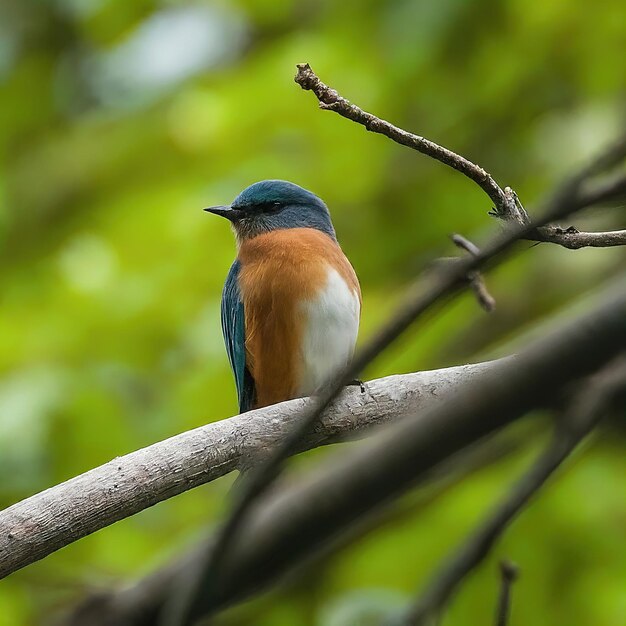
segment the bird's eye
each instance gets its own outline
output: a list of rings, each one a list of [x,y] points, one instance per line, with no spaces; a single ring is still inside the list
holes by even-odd
[[[269,214],[274,213],[281,209],[284,205],[279,201],[265,201],[257,204],[253,206],[254,211],[258,214]]]
[[[276,202],[269,202],[263,205],[262,208],[262,212],[267,213],[272,213],[278,210],[282,207],[282,203],[278,201],[274,201]]]

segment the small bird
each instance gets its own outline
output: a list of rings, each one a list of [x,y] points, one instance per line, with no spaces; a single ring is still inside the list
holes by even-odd
[[[286,400],[315,394],[330,382],[329,377],[347,365],[352,358],[357,337],[361,305],[360,287],[355,271],[339,246],[327,206],[314,194],[295,184],[280,180],[266,180],[253,184],[240,193],[230,206],[209,207],[205,210],[230,220],[236,237],[237,257],[229,271],[222,294],[221,311],[222,330],[231,367],[235,376],[240,411],[244,412]]]

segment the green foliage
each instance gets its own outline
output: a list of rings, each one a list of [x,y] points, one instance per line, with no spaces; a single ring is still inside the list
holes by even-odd
[[[5,506],[126,452],[236,411],[235,393],[221,339],[219,312],[220,290],[235,249],[227,224],[200,211],[203,206],[230,202],[247,184],[266,178],[286,178],[313,190],[329,203],[340,240],[362,280],[364,299],[361,339],[373,334],[430,259],[455,252],[446,235],[456,230],[480,243],[498,229],[485,196],[459,174],[317,107],[314,98],[292,82],[296,62],[309,61],[321,78],[366,109],[467,155],[517,191],[531,213],[544,191],[617,134],[626,79],[623,42],[626,35],[626,11],[621,0],[577,8],[567,1],[467,0],[368,2],[290,1],[177,2],[94,0],[6,0],[0,7],[0,476],[0,506]],[[624,454],[605,436],[587,447],[519,520],[496,551],[519,562],[523,575],[515,587],[513,624],[616,626],[624,612]],[[411,507],[316,570],[302,584],[225,614],[223,624],[334,626],[377,623],[379,612],[402,606],[529,459],[527,453],[501,461],[420,506]],[[499,308],[488,318],[467,295],[423,324],[371,367],[368,376],[442,366],[506,352],[517,336],[624,266],[623,250],[564,250],[543,245],[520,254],[488,277]],[[70,546],[0,583],[0,626],[33,625],[90,587],[145,573],[175,554],[224,511],[227,479],[176,498]],[[464,587],[444,624],[490,623],[497,590],[494,556]],[[578,226],[624,228],[624,206],[575,218]]]

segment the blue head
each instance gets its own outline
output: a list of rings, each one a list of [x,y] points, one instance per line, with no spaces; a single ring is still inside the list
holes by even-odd
[[[280,180],[266,180],[253,184],[240,193],[229,207],[223,206],[211,207],[204,210],[227,218],[232,224],[239,241],[273,230],[305,227],[318,229],[335,239],[335,233],[327,207],[319,197],[295,184]]]

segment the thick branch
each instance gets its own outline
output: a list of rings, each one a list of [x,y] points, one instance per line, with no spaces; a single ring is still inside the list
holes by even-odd
[[[210,612],[237,598],[243,597],[319,549],[328,539],[383,503],[405,491],[434,466],[463,448],[515,419],[529,410],[552,400],[569,381],[592,372],[626,347],[626,284],[623,280],[600,298],[601,305],[594,311],[566,323],[550,335],[541,337],[513,359],[485,372],[415,420],[407,420],[390,428],[359,448],[326,465],[302,483],[284,493],[275,494],[259,505],[234,545],[217,587],[203,598],[204,610]]]
[[[400,623],[406,626],[426,626],[437,620],[441,611],[447,604],[466,576],[484,560],[494,545],[517,515],[604,415],[619,396],[623,395],[626,388],[626,363],[621,360],[607,366],[599,375],[595,376],[575,394],[554,435],[552,442],[531,467],[510,490],[503,500],[458,549],[454,551],[434,576],[419,601],[407,613]]]
[[[204,567],[199,568],[195,580],[187,576],[164,626],[189,626],[198,612],[207,588],[216,585],[221,575],[222,564],[227,560],[230,547],[249,511],[282,469],[284,461],[301,439],[315,423],[319,415],[348,381],[356,376],[383,350],[394,341],[433,303],[457,292],[468,278],[478,297],[487,307],[493,307],[494,303],[475,271],[460,273],[465,265],[460,262],[440,278],[439,284],[434,286],[423,297],[418,297],[397,312],[377,336],[360,352],[344,372],[339,372],[333,377],[329,390],[321,396],[318,406],[304,412],[301,419],[287,436],[251,472],[237,493],[231,512],[220,529],[215,548],[208,555]],[[322,83],[307,64],[299,64],[295,80],[304,89],[313,90],[323,108],[331,109],[371,130],[382,134],[401,144],[409,146],[457,169],[476,182],[495,203],[497,215],[511,222],[513,226],[506,235],[493,243],[483,254],[475,252],[470,269],[474,270],[487,260],[496,257],[518,239],[527,237],[545,224],[582,206],[580,201],[551,207],[551,211],[536,223],[532,223],[514,191],[508,187],[502,190],[484,170],[466,159],[422,137],[416,136],[375,117],[352,104]]]
[[[423,412],[417,420],[406,420],[390,426],[367,444],[342,455],[288,489],[270,494],[264,501],[256,505],[235,540],[217,586],[207,590],[198,609],[205,615],[254,593],[322,549],[330,539],[347,530],[375,508],[401,494],[445,459],[537,406],[550,402],[563,392],[568,382],[594,371],[626,347],[626,284],[622,281],[613,285],[595,310],[570,321],[537,340],[516,357],[499,363],[497,368],[487,368],[440,403]],[[153,624],[176,578],[154,576],[145,581],[149,592],[145,593],[144,583],[119,595],[113,594],[103,603],[118,610],[115,624]],[[203,566],[206,558],[204,552],[200,553],[172,572]],[[124,609],[130,596],[144,603],[139,607],[131,601],[133,612],[142,615],[137,620]],[[107,622],[95,621],[92,626]]]
[[[357,371],[374,357],[389,343],[400,335],[417,316],[436,301],[453,294],[461,288],[469,272],[483,265],[488,260],[499,255],[510,247],[517,238],[528,236],[537,227],[544,225],[546,221],[569,211],[567,206],[552,207],[545,219],[532,225],[528,223],[528,218],[522,208],[516,201],[515,194],[508,188],[503,191],[483,169],[455,154],[423,138],[421,138],[383,122],[384,130],[395,134],[395,140],[424,152],[464,173],[480,185],[494,202],[499,210],[511,219],[511,215],[517,211],[518,215],[518,228],[495,241],[476,257],[457,264],[444,275],[436,286],[425,294],[414,299],[387,325],[383,331],[359,356],[353,365],[353,371]],[[322,83],[318,83],[318,87],[324,90],[325,108],[342,109],[346,117],[363,115],[369,117],[369,121],[357,120],[371,130],[388,134],[376,123],[381,121],[355,107],[340,97]],[[290,435],[298,435],[306,431],[307,426],[315,422],[316,414],[314,410],[305,410],[299,429],[290,431]],[[275,458],[281,459],[283,454],[277,454]],[[291,439],[297,441],[299,436],[292,436]],[[282,448],[287,451],[290,447],[286,445]],[[308,69],[302,65],[301,70]],[[569,210],[574,210],[573,205]]]
[[[224,475],[247,463],[248,458],[260,456],[292,428],[307,400],[295,400],[226,419],[192,430],[119,458],[18,503],[0,512],[0,578],[5,576],[85,536],[168,498]],[[372,427],[417,413],[464,381],[471,379],[500,362],[492,362],[383,378],[368,383],[366,395],[351,388],[327,411],[314,432],[303,440],[301,448],[306,449],[367,434]]]

